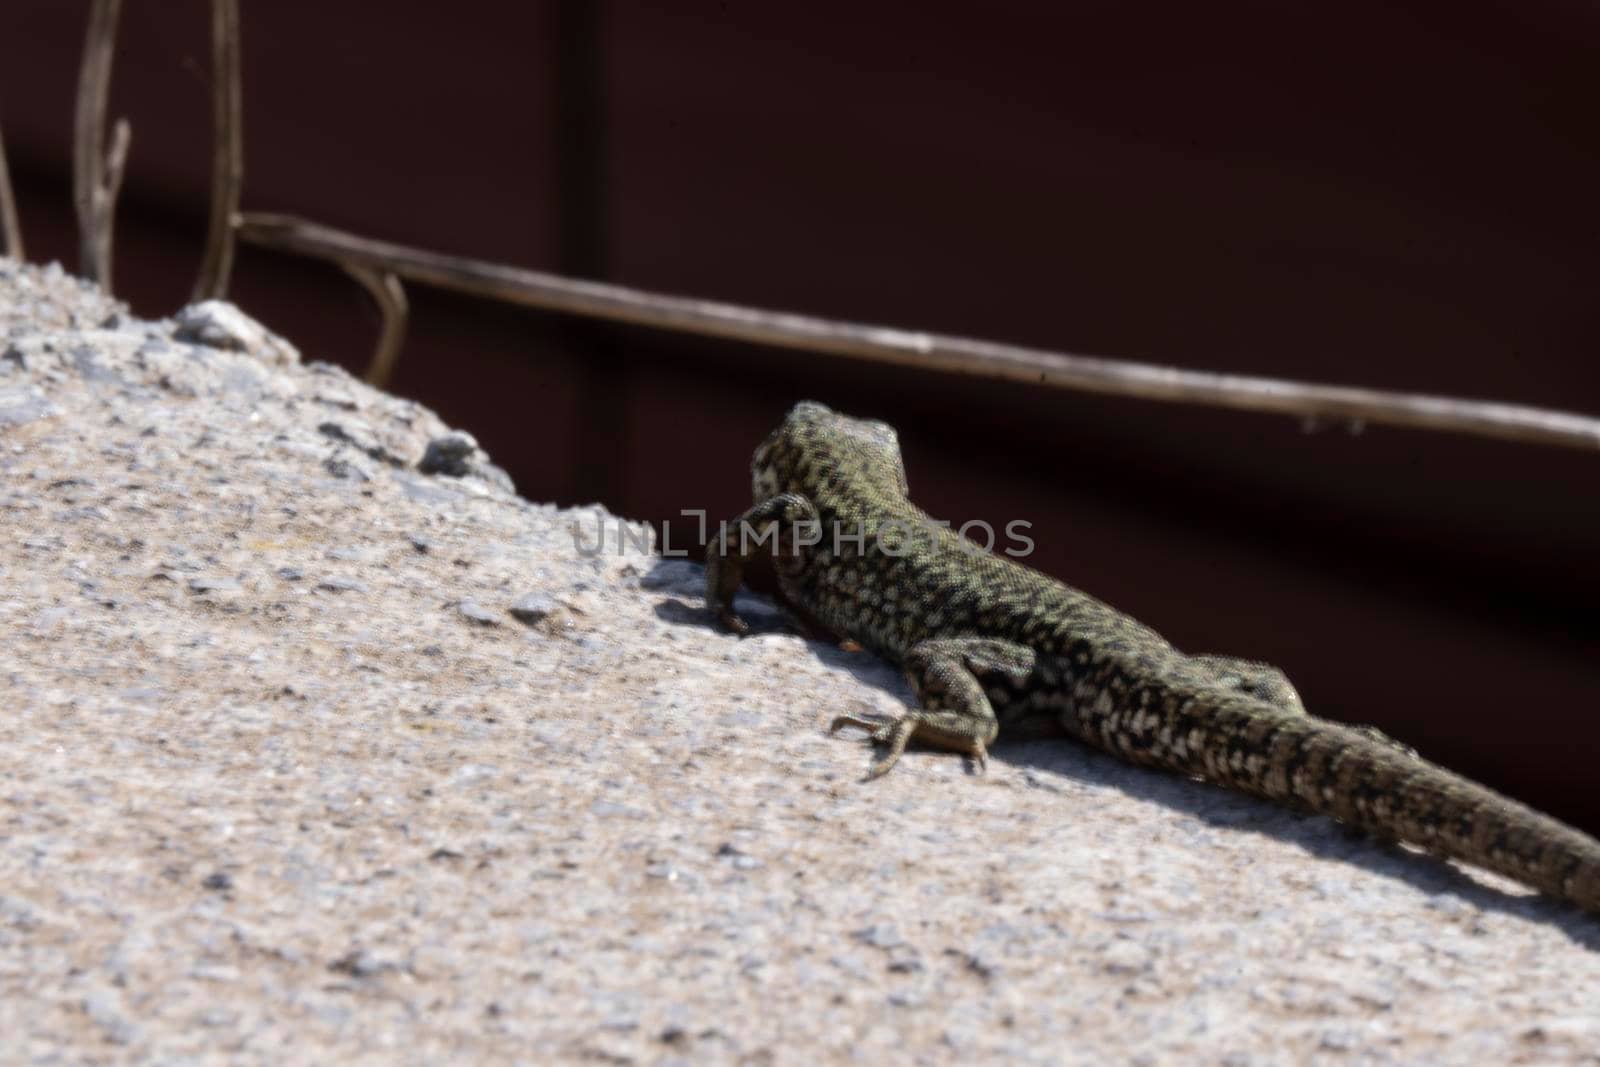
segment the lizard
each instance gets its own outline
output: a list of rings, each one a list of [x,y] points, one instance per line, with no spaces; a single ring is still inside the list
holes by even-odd
[[[1432,762],[1375,730],[1312,716],[1283,671],[1235,657],[1184,654],[1147,626],[1077,589],[968,541],[911,503],[896,432],[882,421],[851,417],[804,400],[756,450],[751,464],[754,506],[716,531],[706,550],[706,603],[722,627],[742,635],[749,630],[732,605],[748,562],[761,550],[770,551],[782,598],[825,628],[900,666],[918,703],[890,722],[840,714],[829,728],[863,727],[883,750],[867,778],[889,772],[912,739],[967,754],[981,773],[996,736],[1069,736],[1134,764],[1156,767],[1337,820],[1374,836],[1497,872],[1592,913],[1600,914],[1600,840]]]

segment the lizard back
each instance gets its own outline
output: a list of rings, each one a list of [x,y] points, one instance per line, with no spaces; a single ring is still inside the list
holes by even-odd
[[[820,538],[808,551],[780,553],[778,577],[784,596],[832,629],[898,664],[910,647],[927,638],[973,636],[1022,638],[1064,653],[1074,635],[1092,631],[1136,654],[1165,655],[1177,652],[1159,634],[1101,601],[1012,560],[993,553],[940,524],[910,501],[895,430],[885,423],[842,415],[810,401],[800,403],[756,451],[751,468],[755,500],[796,492],[815,506]]]

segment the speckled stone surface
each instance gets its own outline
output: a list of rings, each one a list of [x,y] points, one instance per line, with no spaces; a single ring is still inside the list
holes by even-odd
[[[1053,742],[999,745],[985,778],[947,754],[914,750],[888,778],[862,785],[868,749],[821,729],[836,712],[890,713],[906,695],[895,676],[869,658],[804,640],[754,598],[739,603],[761,632],[741,642],[709,628],[695,563],[652,556],[639,531],[593,508],[567,512],[517,499],[481,451],[449,473],[422,474],[416,464],[452,430],[421,406],[373,391],[214,308],[174,322],[143,323],[58,271],[0,263],[0,827],[0,1063],[282,1062],[1541,1064],[1600,1063],[1600,924],[1485,877],[1348,836],[1340,828]]]

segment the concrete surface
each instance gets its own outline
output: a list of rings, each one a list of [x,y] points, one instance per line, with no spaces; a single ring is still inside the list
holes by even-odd
[[[868,748],[821,728],[838,711],[890,714],[906,694],[894,674],[868,657],[804,640],[754,597],[741,603],[761,632],[741,642],[707,626],[697,565],[648,552],[640,531],[594,508],[566,511],[517,499],[490,461],[426,410],[311,363],[225,306],[146,324],[61,273],[0,260],[0,771],[0,1061],[7,1063],[608,1063],[1559,1064],[1600,1062],[1600,923],[1496,880],[1353,837],[1340,828],[1054,742],[999,745],[987,777],[942,752],[914,751],[885,780],[862,784]]]

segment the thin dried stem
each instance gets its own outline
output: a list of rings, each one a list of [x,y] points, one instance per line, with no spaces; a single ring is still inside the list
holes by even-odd
[[[993,342],[844,322],[647,292],[433,253],[364,238],[288,216],[248,214],[241,217],[240,238],[263,246],[386,270],[409,280],[529,306],[657,328],[990,378],[1145,399],[1295,415],[1310,421],[1385,424],[1600,451],[1600,418],[1527,406],[1227,374],[1039,350]]]
[[[404,339],[409,315],[407,299],[401,279],[391,272],[357,263],[341,261],[339,265],[365,288],[379,307],[382,317],[380,336],[364,378],[366,382],[378,387],[386,386],[392,377]]]
[[[115,209],[115,201],[121,190],[131,139],[131,127],[125,119],[119,118],[113,126],[110,144],[105,157],[104,186],[106,196],[107,226],[107,246],[109,250],[111,217]]]
[[[113,53],[121,0],[93,0],[78,88],[74,150],[74,197],[80,233],[80,273],[111,291],[112,241],[116,200],[121,184],[131,133],[125,119],[117,122],[108,148],[104,136]]]
[[[24,246],[4,148],[3,137],[0,137],[0,253],[18,260],[24,259]]]
[[[240,25],[238,0],[213,0],[212,20],[213,138],[212,192],[206,249],[193,297],[194,301],[225,298],[228,289],[235,249],[234,226],[240,200],[243,171],[242,104]]]

